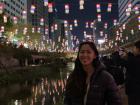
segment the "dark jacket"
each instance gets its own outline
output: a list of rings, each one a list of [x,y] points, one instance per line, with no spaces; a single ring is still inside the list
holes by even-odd
[[[106,102],[107,104],[108,105],[122,105],[121,102],[118,92],[117,86],[111,74],[109,74],[101,64],[97,67],[97,68],[93,75],[92,76],[90,82],[90,86],[87,97],[87,101],[86,105],[105,105]],[[86,89],[86,87],[83,91],[84,94],[83,94],[79,96],[78,95],[76,96],[72,95],[71,92],[70,88],[66,88],[64,100],[64,105],[84,105],[83,102]],[[78,89],[75,88],[75,91],[73,91],[74,94],[74,92],[78,94],[79,94]]]
[[[128,58],[127,66],[126,79],[126,93],[129,95],[140,95],[140,55],[139,55],[137,56],[136,56]]]

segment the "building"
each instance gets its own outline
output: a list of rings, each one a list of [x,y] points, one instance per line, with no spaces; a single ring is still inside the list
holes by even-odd
[[[132,17],[131,16],[127,16],[126,13],[127,8],[128,10],[128,5],[130,4],[132,5],[130,5],[132,10],[130,14],[132,14],[133,11],[134,13],[134,9],[137,5],[139,9],[140,8],[139,3],[140,5],[140,0],[118,0],[118,4],[119,14],[119,23],[122,24],[126,22],[127,22],[128,19]]]
[[[4,9],[4,13],[8,16],[11,18],[9,19],[13,19],[13,17],[15,17],[19,20],[16,21],[21,22],[25,22],[23,18],[23,14],[22,16],[24,10],[26,10],[26,1],[24,0],[0,0],[0,4],[3,5]]]
[[[45,37],[42,37],[42,40],[44,40],[48,39],[49,36],[45,34],[45,29],[48,28],[48,16],[47,7],[44,6],[44,1],[42,0],[27,0],[27,23],[33,25],[37,30],[39,27],[42,35],[43,36]],[[31,12],[32,7],[36,7],[33,9],[35,10]]]

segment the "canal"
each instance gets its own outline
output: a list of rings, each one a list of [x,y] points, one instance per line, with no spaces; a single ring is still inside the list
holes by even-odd
[[[9,85],[7,86],[1,86],[0,89],[0,105],[62,105],[63,101],[63,96],[65,88],[66,82],[67,79],[70,73],[73,69],[74,65],[75,64],[71,62],[69,63],[68,63],[66,67],[57,67],[57,70],[52,67],[51,68],[48,73],[50,73],[44,78],[45,77],[36,80],[28,81],[27,81],[23,83],[17,84],[19,83]],[[43,67],[42,69],[44,69]],[[46,69],[47,71],[47,68]]]

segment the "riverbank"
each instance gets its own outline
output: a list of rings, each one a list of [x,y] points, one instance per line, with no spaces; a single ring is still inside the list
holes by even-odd
[[[26,81],[30,82],[34,80],[40,80],[40,78],[49,77],[47,78],[51,79],[51,77],[59,79],[57,78],[60,78],[60,72],[59,68],[61,67],[57,67],[60,65],[58,65],[57,64],[53,66],[49,65],[43,65],[33,66],[21,67],[7,68],[6,72],[1,72],[0,75],[0,86],[13,84],[16,83],[25,83]],[[53,69],[53,74],[52,72]]]

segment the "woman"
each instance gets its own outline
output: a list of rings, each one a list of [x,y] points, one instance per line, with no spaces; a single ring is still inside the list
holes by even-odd
[[[92,42],[84,42],[80,44],[77,58],[75,62],[75,66],[74,70],[70,76],[67,82],[64,100],[64,105],[105,105],[107,102],[107,105],[121,105],[121,101],[119,96],[118,94],[118,90],[114,80],[111,75],[107,72],[105,71],[105,67],[100,63],[99,59],[98,55],[99,56],[97,49],[94,43]]]

